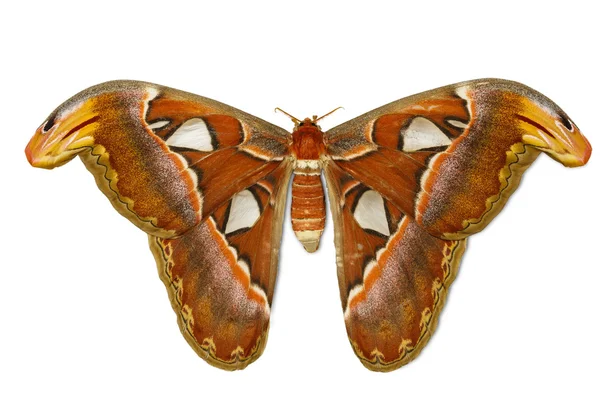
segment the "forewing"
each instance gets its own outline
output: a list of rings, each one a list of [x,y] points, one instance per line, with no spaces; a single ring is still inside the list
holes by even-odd
[[[289,154],[290,134],[280,128],[221,103],[196,95],[149,83],[133,81],[112,81],[86,89],[58,107],[38,130],[25,150],[29,160],[35,166],[50,168],[61,165],[76,155],[80,155],[86,166],[94,175],[98,185],[118,211],[147,233],[162,237],[176,236],[197,225],[235,194],[252,185],[275,169]]]
[[[592,153],[589,144],[562,110],[550,100],[532,89],[515,82],[489,79],[461,83],[433,90],[391,103],[332,129],[325,134],[328,153],[337,166],[361,182],[377,191],[434,236],[449,239],[461,239],[484,228],[501,209],[518,184],[523,172],[537,156],[541,150],[568,166],[583,165]]]
[[[290,134],[282,129],[231,107],[202,97],[168,89],[164,90],[149,103],[145,119],[156,136],[164,140],[170,150],[182,156],[189,171],[193,171],[198,181],[197,185],[202,197],[202,217],[210,215],[221,205],[235,194],[255,183],[279,167],[281,161],[289,155]]]

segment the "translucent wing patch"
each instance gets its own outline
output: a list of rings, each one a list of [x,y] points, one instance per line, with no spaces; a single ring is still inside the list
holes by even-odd
[[[206,124],[202,118],[192,118],[180,126],[166,141],[167,145],[205,152],[209,152],[215,150],[215,146],[212,144],[213,140]]]
[[[255,196],[250,190],[247,189],[234,195],[228,208],[227,219],[225,226],[225,235],[243,229],[249,229],[253,226],[260,216],[260,206]]]
[[[373,230],[385,236],[389,236],[390,234],[384,201],[380,194],[372,190],[365,190],[360,196],[354,208],[353,215],[360,227],[366,230]]]
[[[402,149],[405,152],[412,152],[449,146],[452,142],[437,125],[426,118],[420,117],[416,117],[411,120],[407,127],[401,131]]]

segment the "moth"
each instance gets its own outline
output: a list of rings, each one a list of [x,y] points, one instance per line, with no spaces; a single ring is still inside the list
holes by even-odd
[[[292,133],[217,101],[155,84],[133,81],[111,81],[86,89],[59,106],[37,130],[24,151],[32,166],[53,169],[79,156],[115,209],[148,235],[151,248],[182,333],[195,352],[213,366],[229,370],[242,369],[259,357],[265,347],[277,270],[286,198],[291,179],[291,212],[293,231],[308,252],[316,251],[325,223],[324,174],[334,225],[340,295],[349,341],[360,361],[370,370],[391,371],[416,358],[431,336],[465,248],[467,237],[480,231],[496,216],[518,185],[523,171],[543,152],[568,167],[584,166],[591,154],[591,146],[568,116],[552,101],[521,83],[485,78],[442,87],[387,104],[323,133],[316,118],[292,119],[295,125]]]

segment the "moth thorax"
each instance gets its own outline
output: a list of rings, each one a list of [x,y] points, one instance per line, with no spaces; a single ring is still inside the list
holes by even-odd
[[[292,203],[291,207],[292,226],[297,238],[308,252],[313,252],[317,250],[324,227],[325,223],[325,209],[324,190],[320,174],[320,166],[315,174],[295,174],[293,178],[292,187]]]

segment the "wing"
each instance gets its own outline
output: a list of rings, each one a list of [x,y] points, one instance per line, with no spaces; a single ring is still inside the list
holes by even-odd
[[[222,205],[207,219],[178,238],[168,239],[150,236],[150,244],[158,266],[160,276],[167,288],[172,305],[178,316],[178,322],[183,335],[194,350],[212,365],[225,369],[238,369],[243,368],[260,356],[266,343],[269,324],[270,309],[276,275],[285,201],[292,163],[285,161],[274,171],[254,185],[244,190]]]
[[[27,147],[26,154],[32,165],[49,169],[61,165],[78,155],[93,174],[99,187],[118,211],[150,236],[150,244],[184,335],[195,351],[212,364],[225,369],[242,368],[259,356],[265,344],[276,271],[286,193],[292,168],[289,158],[290,135],[281,129],[233,108],[209,99],[149,83],[115,80],[85,90],[58,107],[38,130]]]
[[[512,81],[488,79],[466,82],[437,89],[391,103],[332,129],[325,134],[328,153],[338,166],[391,201],[404,213],[412,217],[432,235],[448,239],[461,239],[484,228],[502,208],[519,183],[522,173],[542,151],[567,166],[573,167],[585,164],[591,155],[590,144],[563,111],[550,100],[532,89]]]
[[[448,86],[391,103],[330,130],[324,135],[329,159],[325,163],[325,172],[334,222],[340,292],[348,335],[358,358],[370,369],[386,371],[395,369],[412,360],[422,349],[434,329],[448,289],[455,275],[466,244],[466,237],[483,229],[501,209],[518,184],[522,174],[542,150],[567,166],[584,165],[590,157],[591,147],[565,113],[547,98],[529,88],[514,82],[495,80],[479,80]]]
[[[429,234],[409,216],[402,213],[393,203],[371,188],[363,184],[342,170],[334,163],[330,163],[326,170],[327,185],[334,222],[340,292],[348,336],[355,352],[363,364],[369,369],[383,371],[394,370],[414,359],[427,342],[435,327],[449,287],[457,273],[459,263],[465,248],[466,240],[455,241],[439,239]]]

